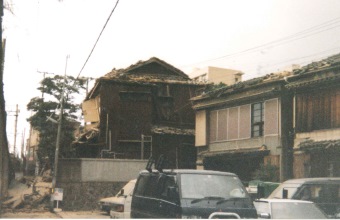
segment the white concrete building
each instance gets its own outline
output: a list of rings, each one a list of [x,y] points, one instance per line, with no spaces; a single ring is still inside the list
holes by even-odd
[[[242,71],[230,69],[208,66],[209,67],[202,68],[198,68],[194,69],[192,73],[188,75],[192,78],[192,79],[198,82],[204,82],[218,84],[221,82],[227,84],[227,85],[231,85],[236,83],[242,81],[242,75],[244,74]]]

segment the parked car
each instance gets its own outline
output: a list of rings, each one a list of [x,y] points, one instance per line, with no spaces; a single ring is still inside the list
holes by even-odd
[[[132,198],[131,215],[132,218],[197,218],[220,217],[224,218],[227,216],[230,218],[257,218],[257,213],[250,197],[242,183],[236,174],[224,172],[201,170],[161,170],[163,169],[154,170],[148,169],[140,172]]]
[[[257,211],[258,218],[271,219],[326,219],[327,217],[325,213],[317,206],[313,202],[300,200],[280,199],[261,199],[253,201]]]
[[[310,178],[296,179],[288,180],[279,185],[279,187],[274,190],[268,198],[271,199],[277,198],[279,199],[286,198],[291,199],[311,201],[318,205],[328,216],[334,218],[334,217],[339,218],[340,216],[340,178],[329,178]]]
[[[251,180],[253,181],[249,181],[248,185],[247,190],[253,200],[261,198],[266,198],[281,184],[277,182],[267,182],[259,180]]]
[[[136,181],[136,179],[129,181],[119,192],[116,196],[112,197],[105,198],[100,200],[99,202],[101,210],[106,212],[110,214],[111,218],[130,218],[131,200],[133,191]]]

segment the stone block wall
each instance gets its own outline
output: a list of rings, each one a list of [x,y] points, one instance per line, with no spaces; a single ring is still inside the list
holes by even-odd
[[[67,211],[84,211],[99,210],[100,208],[97,202],[102,198],[111,197],[117,194],[119,191],[127,182],[92,182],[64,183],[66,182],[57,184],[57,188],[63,188],[63,201],[59,202],[59,206],[62,210]]]
[[[112,197],[117,194],[122,187],[129,181],[138,177],[139,172],[145,168],[147,161],[145,160],[98,159],[97,159],[60,159],[58,162],[58,170],[56,184],[56,188],[63,188],[63,201],[59,201],[59,207],[66,211],[83,211],[98,210],[99,208],[98,201],[102,198]]]

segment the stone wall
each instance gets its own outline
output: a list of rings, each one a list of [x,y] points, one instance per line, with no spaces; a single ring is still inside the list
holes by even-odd
[[[57,187],[63,189],[63,201],[59,202],[59,206],[62,210],[69,211],[80,211],[99,210],[100,208],[97,202],[102,198],[111,197],[117,194],[119,191],[127,182],[77,182],[69,183],[63,182],[65,183],[58,183]]]
[[[59,201],[59,207],[66,211],[76,211],[81,210],[86,211],[99,209],[98,201],[102,198],[111,197],[117,194],[122,187],[129,181],[138,177],[139,172],[145,168],[147,161],[145,160],[133,160],[111,159],[60,159],[58,162],[58,171],[56,184],[56,188],[63,188],[63,201]]]

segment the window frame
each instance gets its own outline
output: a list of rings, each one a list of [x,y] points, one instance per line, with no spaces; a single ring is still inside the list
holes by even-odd
[[[264,136],[264,102],[258,102],[251,104],[251,136],[252,138],[256,137],[260,137]],[[258,135],[254,133],[258,130],[254,130],[256,129],[254,128],[258,126],[259,127],[258,131],[259,133]],[[255,122],[255,117],[260,117],[260,120]],[[255,105],[260,105],[260,108],[258,109],[254,108],[257,106]],[[256,112],[258,111],[261,113],[255,115],[255,111]]]

